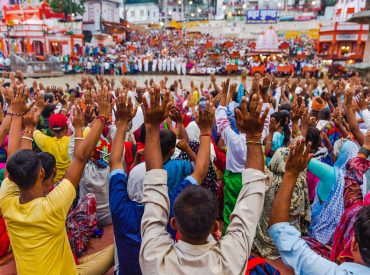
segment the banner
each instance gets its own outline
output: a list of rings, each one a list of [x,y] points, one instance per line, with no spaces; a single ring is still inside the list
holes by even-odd
[[[246,23],[249,24],[276,24],[277,22],[277,10],[271,9],[267,10],[247,10],[246,17]]]

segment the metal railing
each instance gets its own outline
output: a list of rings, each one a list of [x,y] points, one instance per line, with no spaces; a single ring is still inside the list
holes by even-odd
[[[62,63],[59,59],[52,56],[46,56],[44,61],[37,61],[36,56],[11,54],[10,56],[11,64],[11,70],[14,71],[19,70],[23,72],[27,75],[35,75],[39,74],[46,75],[56,73],[62,73]]]

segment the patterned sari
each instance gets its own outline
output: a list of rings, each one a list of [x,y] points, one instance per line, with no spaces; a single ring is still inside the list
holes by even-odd
[[[272,173],[272,181],[268,190],[266,191],[264,205],[260,220],[257,226],[256,235],[254,242],[257,251],[262,257],[266,257],[273,260],[278,259],[280,256],[275,245],[271,239],[268,232],[269,220],[274,199],[284,176],[286,160],[289,154],[289,148],[285,147],[278,149],[273,156],[269,165],[269,169]],[[290,224],[296,227],[303,235],[307,233],[310,220],[310,205],[308,195],[308,191],[306,179],[306,171],[302,171],[299,175],[292,194],[290,212]]]
[[[359,157],[355,157],[348,162],[346,166],[347,172],[345,178],[345,185],[343,199],[344,197],[344,207],[345,211],[342,216],[336,228],[333,238],[333,244],[331,256],[331,260],[340,263],[353,261],[351,250],[351,243],[354,232],[354,225],[358,213],[362,208],[364,204],[363,196],[361,190],[361,186],[363,182],[363,175],[370,167],[370,161]]]

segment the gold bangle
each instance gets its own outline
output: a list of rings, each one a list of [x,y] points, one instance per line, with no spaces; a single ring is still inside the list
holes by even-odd
[[[25,139],[30,141],[33,142],[33,139],[25,136],[22,136],[21,139]]]

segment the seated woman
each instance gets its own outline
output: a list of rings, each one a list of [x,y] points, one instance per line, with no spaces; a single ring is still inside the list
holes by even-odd
[[[311,148],[311,153],[313,154],[313,158],[323,163],[323,159],[327,156],[328,156],[328,149],[322,145],[321,141],[320,132],[316,127],[309,127],[307,131],[306,143],[308,144],[310,141],[312,145]],[[318,183],[320,179],[313,174],[309,171],[307,171],[307,182],[309,195],[309,199],[311,203],[313,202],[316,194],[316,188]]]
[[[334,145],[333,153],[336,160],[333,167],[327,164],[321,162],[315,159],[311,160],[307,169],[320,179],[316,191],[316,195],[311,209],[312,213],[311,225],[309,231],[309,236],[312,237],[323,244],[328,244],[332,237],[335,229],[344,211],[343,204],[344,179],[346,172],[346,165],[348,161],[357,155],[358,151],[358,146],[354,143],[345,139],[339,139]]]
[[[105,226],[111,224],[112,220],[109,207],[109,158],[111,146],[108,140],[102,135],[101,135],[90,160],[86,165],[84,172],[81,178],[80,185],[80,194],[81,198],[85,196],[90,193],[94,193],[96,200],[96,211],[98,219],[98,226]]]
[[[363,178],[364,174],[370,167],[370,162],[368,158],[370,154],[370,131],[367,135],[368,142],[366,142],[359,152],[358,156],[348,161],[346,168],[345,184],[343,196],[345,212],[343,214],[335,230],[333,237],[333,245],[330,257],[331,260],[339,263],[348,262],[353,262],[354,260],[351,249],[351,244],[354,233],[354,224],[360,210],[366,205],[370,205],[370,192],[364,197],[361,190],[361,186],[363,183]]]
[[[289,155],[289,148],[285,147],[278,149],[273,156],[268,168],[272,173],[272,180],[269,189],[266,191],[264,205],[260,220],[257,226],[256,235],[254,242],[254,245],[257,253],[264,257],[274,260],[280,258],[277,248],[271,239],[268,232],[269,220],[273,202],[276,194],[282,181],[284,174],[286,161]],[[304,171],[299,174],[292,196],[290,211],[290,219],[289,223],[297,228],[303,235],[307,234],[311,217],[310,206],[308,198],[308,191],[305,172]]]

